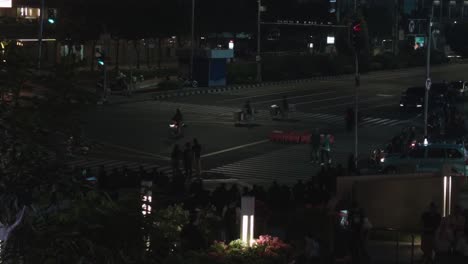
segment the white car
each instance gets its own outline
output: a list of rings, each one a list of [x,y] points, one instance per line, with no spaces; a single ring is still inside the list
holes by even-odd
[[[465,175],[468,171],[468,153],[464,146],[455,144],[429,144],[427,145],[419,144],[412,147],[406,154],[389,154],[381,158],[380,163],[381,170],[385,173],[393,173],[432,172],[440,172],[445,164],[451,165],[453,170],[454,170],[459,174]]]

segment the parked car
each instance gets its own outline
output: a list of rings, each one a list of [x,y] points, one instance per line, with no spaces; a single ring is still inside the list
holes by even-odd
[[[457,172],[461,174],[468,172],[468,153],[463,145],[455,144],[449,144],[438,143],[434,144],[427,144],[429,145],[418,144],[411,148],[407,153],[401,154],[396,153],[394,154],[389,154],[381,158],[380,169],[385,173],[396,173],[401,172],[405,173],[418,172],[440,172],[442,168],[445,164],[449,164]]]

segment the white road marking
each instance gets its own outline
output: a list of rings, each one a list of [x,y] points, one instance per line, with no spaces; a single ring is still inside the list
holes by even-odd
[[[247,144],[241,145],[234,147],[218,151],[202,155],[202,158],[213,156],[236,150],[252,146],[262,144],[270,141],[268,140],[270,139],[266,139],[264,140],[263,140]]]
[[[329,98],[317,100],[307,101],[308,102],[295,103],[296,107],[298,105],[302,105],[314,103],[319,102],[330,101],[342,99],[347,98],[354,98],[354,95],[350,95],[348,96],[344,96]]]
[[[325,92],[310,94],[298,96],[290,97],[288,97],[288,100],[301,98],[312,97],[314,96],[328,94],[334,93],[337,91],[328,91],[330,92]],[[277,102],[281,102],[282,98],[276,98],[278,99],[268,100],[260,101],[256,101],[252,104],[254,105],[263,104],[261,103]]]
[[[171,159],[168,157],[164,156],[148,152],[143,151],[136,149],[131,148],[122,146],[100,141],[102,144],[110,146],[116,148],[126,150],[132,152],[141,154],[157,158],[163,160],[168,161]]]

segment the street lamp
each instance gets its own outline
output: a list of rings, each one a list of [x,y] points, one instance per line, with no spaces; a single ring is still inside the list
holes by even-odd
[[[256,58],[257,66],[257,82],[262,82],[262,77],[261,58],[261,12],[263,11],[262,8],[262,0],[257,0],[258,4],[257,21],[257,54]]]

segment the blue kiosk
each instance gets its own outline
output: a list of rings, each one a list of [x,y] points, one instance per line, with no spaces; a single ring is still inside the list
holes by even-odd
[[[234,51],[230,49],[207,49],[203,50],[196,50],[194,58],[194,66],[193,79],[196,80],[201,87],[207,87],[226,86],[227,84],[226,75],[227,77],[227,60],[234,57]],[[179,56],[180,64],[190,67],[190,50],[184,50],[179,52]]]

